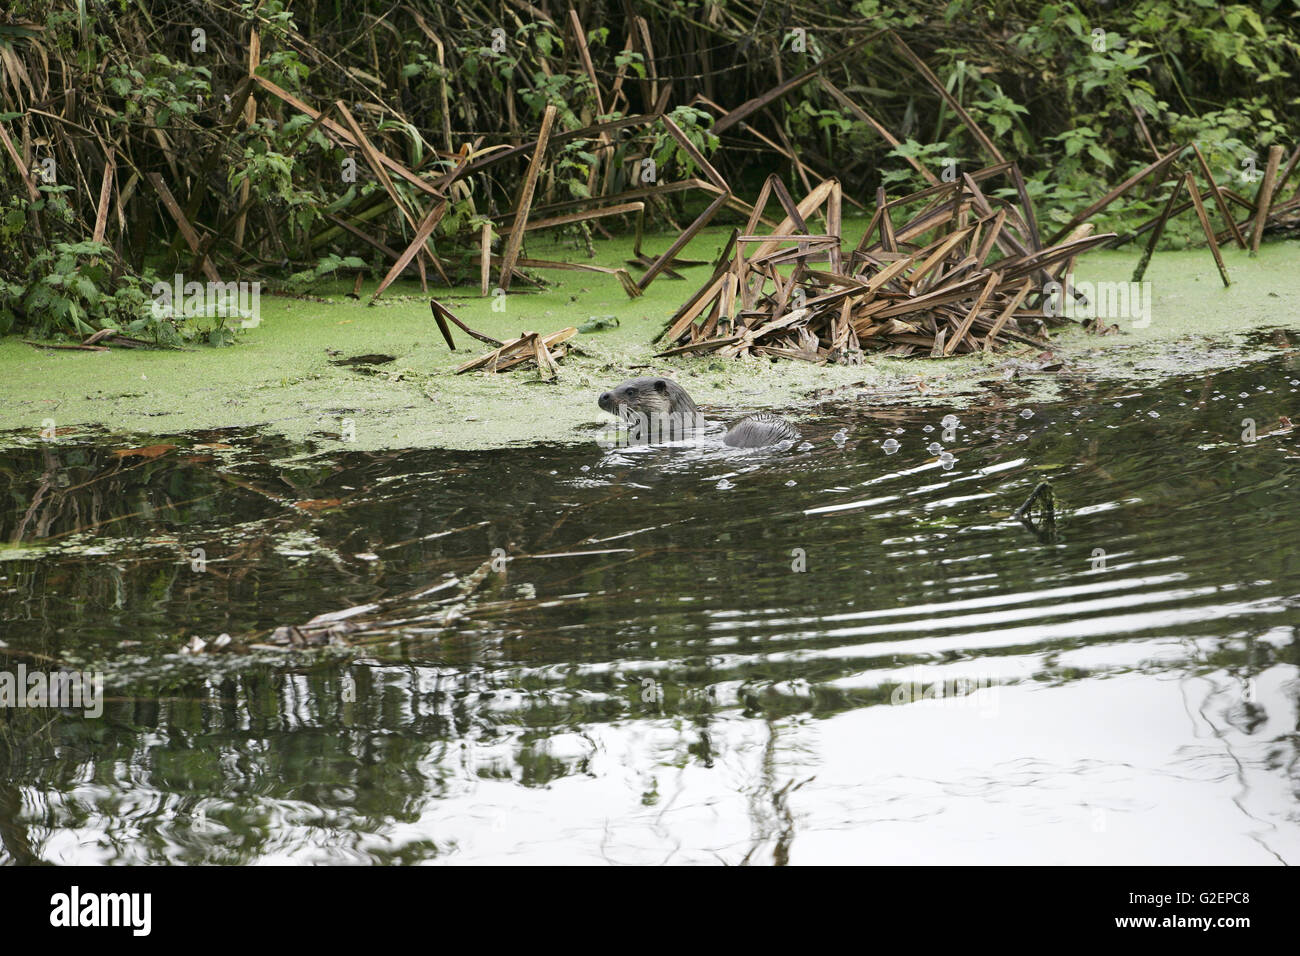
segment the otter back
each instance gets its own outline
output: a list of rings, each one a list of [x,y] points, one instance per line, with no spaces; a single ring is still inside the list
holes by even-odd
[[[730,446],[744,448],[753,448],[773,445],[783,441],[799,439],[801,433],[790,423],[779,416],[768,413],[759,413],[742,419],[734,424],[727,432],[724,438],[724,443]]]

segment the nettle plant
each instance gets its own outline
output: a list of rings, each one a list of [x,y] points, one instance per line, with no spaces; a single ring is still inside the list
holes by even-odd
[[[336,277],[339,269],[361,269],[366,267],[366,263],[357,256],[340,256],[331,253],[322,257],[313,268],[294,273],[288,277],[286,283],[289,288],[296,291],[303,291],[314,287],[328,278]]]
[[[134,64],[127,62],[111,63],[106,71],[105,83],[109,91],[122,100],[121,109],[109,118],[115,125],[133,126],[143,117],[148,117],[158,128],[165,128],[175,120],[183,120],[200,111],[200,103],[211,94],[211,72],[205,67],[172,60],[160,53],[155,53]]]
[[[1253,164],[1262,169],[1263,162],[1254,162],[1260,149],[1267,153],[1267,148],[1274,143],[1288,143],[1290,136],[1285,123],[1281,121],[1262,96],[1198,116],[1187,116],[1174,113],[1170,115],[1170,129],[1179,141],[1196,141],[1220,184],[1241,188],[1241,178],[1235,183],[1229,182],[1239,177],[1250,180],[1249,167]]]
[[[596,155],[590,151],[590,144],[585,140],[574,140],[564,144],[554,162],[553,167],[557,185],[565,189],[572,198],[588,198],[591,194],[588,183],[591,172],[598,162]]]
[[[557,112],[557,120],[561,129],[582,127],[587,124],[574,108],[578,104],[584,104],[589,100],[591,87],[590,80],[584,75],[554,74],[549,76],[539,71],[532,78],[532,86],[520,89],[519,96],[536,116],[540,116],[548,105],[555,105]]]
[[[260,33],[263,52],[257,70],[258,74],[291,91],[299,91],[310,75],[309,68],[302,62],[294,45],[297,26],[289,9],[289,0],[240,0],[241,19],[245,22],[257,22]]]
[[[801,100],[787,115],[788,130],[798,139],[817,137],[821,140],[821,147],[827,156],[836,155],[836,143],[844,142],[860,128],[863,132],[875,133],[868,125],[853,118],[847,111],[835,106],[820,108],[808,100]]]
[[[137,284],[118,286],[113,280],[109,246],[102,243],[69,240],[76,219],[64,196],[72,187],[42,184],[39,198],[33,201],[14,194],[0,210],[0,259],[17,267],[0,269],[0,334],[18,331],[43,337],[61,333],[83,337],[106,325],[118,327],[141,317],[146,296]],[[29,243],[39,215],[41,230],[50,241]]]
[[[965,160],[955,156],[948,142],[921,143],[913,139],[909,139],[889,151],[888,156],[902,161],[893,168],[881,172],[880,183],[893,196],[915,192],[929,184],[906,160],[912,159],[922,166],[938,173],[950,162],[954,162],[958,170],[968,171],[972,167],[967,165]]]
[[[290,227],[296,235],[305,232],[321,217],[321,206],[328,200],[319,189],[307,188],[302,183],[306,177],[295,175],[298,156],[279,152],[272,147],[270,137],[247,140],[241,163],[230,170],[228,180],[231,190],[237,194],[243,184],[247,183],[253,196],[260,202],[283,209],[287,214]],[[263,128],[272,128],[276,125],[270,120],[261,120],[258,125]]]
[[[686,137],[706,158],[717,149],[720,140],[710,129],[714,121],[713,116],[706,111],[688,106],[678,106],[667,115],[681,130]],[[658,168],[674,165],[685,177],[696,173],[696,165],[681,145],[662,128],[655,128],[654,141],[650,152]]]
[[[75,238],[79,225],[65,197],[71,186],[41,185],[39,198],[34,201],[14,194],[0,209],[0,277],[0,335],[16,332],[41,338],[67,338],[78,341],[105,327],[159,345],[175,346],[187,343],[228,344],[235,340],[236,330],[228,326],[224,317],[155,315],[148,290],[160,279],[148,268],[140,276],[114,269],[114,250],[105,243]]]
[[[1080,117],[1078,126],[1058,135],[1044,138],[1045,143],[1058,144],[1051,149],[1057,158],[1051,166],[1040,170],[1025,179],[1028,194],[1045,219],[1062,224],[1069,222],[1075,211],[1098,198],[1099,185],[1109,181],[1108,172],[1114,169],[1115,159],[1096,117]],[[1018,193],[1012,188],[1002,188],[994,193],[998,196],[1015,202]],[[1145,204],[1139,210],[1131,204],[1139,201],[1137,197],[1131,197],[1127,208],[1137,216],[1146,210]]]

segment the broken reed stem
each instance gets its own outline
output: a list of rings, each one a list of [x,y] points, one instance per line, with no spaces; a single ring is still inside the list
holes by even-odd
[[[503,291],[509,291],[515,262],[518,257],[544,155],[557,112],[554,104],[548,104],[544,113],[535,149],[523,181],[516,209],[515,219],[508,237],[502,259],[499,286]]]
[[[1231,286],[1230,280],[1204,206],[1193,174],[1190,170],[1185,173],[1185,183],[1190,194],[1198,217],[1213,255],[1223,283],[1225,287]]]
[[[1283,150],[1281,145],[1272,145],[1270,149],[1265,174],[1256,198],[1256,212],[1252,230],[1250,256],[1257,256],[1272,200],[1274,183],[1276,179]]]

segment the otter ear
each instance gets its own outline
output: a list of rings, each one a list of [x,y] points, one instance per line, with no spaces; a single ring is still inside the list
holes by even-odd
[[[657,379],[653,384],[653,388],[660,393],[666,393],[668,389],[668,384],[666,380],[662,379]]]

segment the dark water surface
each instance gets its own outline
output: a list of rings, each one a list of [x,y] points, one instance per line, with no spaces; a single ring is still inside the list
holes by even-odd
[[[729,452],[714,445],[607,452],[596,443],[494,450],[319,454],[252,433],[193,434],[166,441],[70,435],[0,451],[0,670],[73,667],[104,672],[109,700],[102,716],[24,708],[0,709],[0,860],[8,862],[504,862],[723,863],[1300,862],[1300,596],[1297,412],[1300,357],[1284,352],[1236,371],[1172,379],[1157,387],[1075,383],[1066,402],[1038,406],[1017,381],[994,386],[969,409],[826,404],[800,424],[811,447],[782,454]],[[342,647],[263,651],[275,628],[372,602]],[[1056,525],[1024,526],[1012,513],[1041,480],[1053,483]],[[225,633],[242,652],[179,654],[186,641]]]

